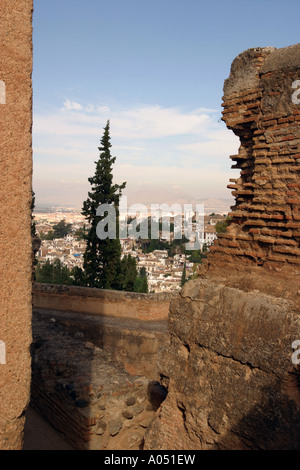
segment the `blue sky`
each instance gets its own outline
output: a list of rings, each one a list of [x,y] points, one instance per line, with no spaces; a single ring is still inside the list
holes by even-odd
[[[298,0],[211,1],[193,0],[84,0],[36,0],[34,10],[34,67],[33,72],[34,116],[33,137],[34,173],[33,182],[37,204],[54,203],[80,207],[89,189],[87,178],[94,173],[94,162],[98,157],[98,148],[104,126],[109,118],[111,126],[112,154],[118,158],[113,172],[117,182],[127,181],[126,194],[132,202],[190,202],[207,198],[231,198],[231,192],[226,188],[229,178],[236,176],[228,156],[238,151],[239,141],[221,120],[223,85],[230,72],[231,63],[238,54],[251,47],[273,46],[279,48],[299,42],[299,18],[300,8]]]

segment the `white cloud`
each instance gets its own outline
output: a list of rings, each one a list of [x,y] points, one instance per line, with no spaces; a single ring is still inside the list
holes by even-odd
[[[63,108],[61,109],[69,111],[70,110],[74,110],[79,111],[83,110],[83,108],[81,104],[74,102],[73,102],[68,99],[63,103]]]
[[[115,136],[127,138],[158,139],[166,137],[178,136],[197,133],[202,126],[206,126],[209,120],[208,114],[191,112],[185,113],[178,109],[174,108],[163,108],[159,106],[149,106],[121,112],[111,118],[111,122],[114,127]]]
[[[62,108],[34,115],[33,137],[34,141],[34,180],[36,188],[43,193],[43,188],[49,192],[57,191],[57,195],[67,190],[69,198],[76,189],[82,192],[73,197],[79,199],[88,188],[87,179],[94,170],[94,162],[99,155],[98,148],[106,121],[110,120],[111,130],[112,154],[118,156],[114,172],[116,182],[128,181],[127,190],[158,183],[163,187],[180,187],[195,194],[218,193],[226,194],[230,167],[229,155],[237,152],[239,143],[237,137],[225,127],[224,123],[219,123],[217,110],[199,108],[188,111],[178,108],[165,108],[161,106],[141,106],[125,110],[111,109],[103,105],[85,105],[66,99]],[[64,179],[64,184],[58,182]]]
[[[34,126],[34,131],[36,135],[42,134],[69,135],[83,135],[90,136],[99,133],[109,118],[114,137],[121,137],[125,139],[153,139],[190,134],[196,135],[211,124],[211,119],[208,113],[198,110],[189,112],[185,112],[176,108],[164,108],[160,106],[145,106],[123,111],[111,110],[106,106],[99,106],[89,105],[85,107],[80,104],[67,99],[64,103],[63,108],[54,113],[48,114],[39,114],[35,115]]]
[[[224,130],[220,132],[212,132],[208,136],[208,140],[193,143],[180,146],[181,150],[186,150],[192,152],[193,154],[210,157],[215,157],[217,158],[224,155],[224,154],[228,156],[238,152],[237,151],[239,146],[239,140],[234,134],[227,130]]]

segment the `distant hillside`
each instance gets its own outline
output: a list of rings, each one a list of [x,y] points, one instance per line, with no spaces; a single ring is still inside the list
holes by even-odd
[[[194,206],[197,204],[204,204],[204,209],[206,213],[219,212],[229,212],[231,207],[234,203],[234,198],[212,198],[214,197],[198,199],[182,191],[178,191],[170,189],[152,188],[154,189],[145,189],[127,193],[127,202],[128,206],[139,203],[149,207],[152,204],[167,204],[171,206],[173,204],[178,204],[182,206],[185,204],[191,204]]]
[[[212,213],[229,212],[231,207],[234,203],[234,198],[216,198],[212,197],[208,198],[198,199],[182,191],[178,191],[171,189],[154,188],[152,189],[141,189],[141,190],[124,193],[127,198],[127,203],[128,207],[134,204],[142,204],[150,208],[151,204],[167,204],[170,206],[174,204],[178,204],[183,208],[184,204],[191,204],[195,207],[196,204],[204,204],[204,209],[206,213]],[[70,204],[59,204],[49,202],[51,203],[36,203],[35,212],[40,213],[47,213],[60,211],[64,212],[81,211],[81,205],[71,207]]]

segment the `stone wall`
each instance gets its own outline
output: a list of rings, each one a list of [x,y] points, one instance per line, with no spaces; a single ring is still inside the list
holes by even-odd
[[[126,318],[130,318],[147,321],[160,320],[166,320],[168,316],[170,301],[174,295],[169,293],[145,294],[80,287],[72,286],[65,286],[34,283],[33,290],[33,303],[34,307],[73,312],[79,312],[83,314],[91,314],[95,315]]]
[[[300,396],[299,389],[300,377],[298,361],[294,357],[294,341],[300,341],[300,302],[299,279],[300,260],[299,239],[299,197],[300,99],[300,44],[283,49],[265,48],[250,49],[238,56],[232,64],[230,76],[224,86],[224,121],[240,138],[241,143],[238,155],[231,157],[241,171],[240,177],[229,184],[236,199],[231,215],[232,220],[225,234],[219,236],[199,272],[199,279],[187,283],[177,297],[171,302],[169,320],[170,344],[162,360],[161,370],[162,382],[168,389],[168,394],[145,436],[145,449],[202,449],[300,449]]]
[[[159,380],[160,376],[160,361],[169,342],[169,335],[167,327],[167,321],[145,321],[134,319],[97,316],[79,313],[41,309],[34,308],[33,317],[38,317],[40,321],[46,321],[51,319],[55,323],[63,327],[65,331],[77,338],[80,341],[93,343],[95,346],[109,352],[111,359],[121,364],[128,373],[135,375],[142,375],[153,380]]]
[[[146,436],[146,449],[188,449],[213,450],[258,449],[271,450],[300,448],[300,436],[299,425],[300,415],[299,370],[292,362],[292,342],[300,337],[300,315],[291,302],[256,292],[244,292],[207,279],[187,282],[178,298],[172,302],[169,323],[171,339],[170,346],[162,362],[161,371],[168,394]]]
[[[2,0],[0,18],[0,102],[1,124],[1,159],[0,182],[1,202],[0,229],[1,233],[0,252],[1,265],[0,274],[1,293],[0,304],[0,336],[1,346],[0,369],[0,449],[22,449],[24,421],[24,412],[29,400],[30,383],[31,303],[31,285],[32,263],[31,235],[32,155],[31,135],[32,117],[32,84],[31,80],[32,64],[32,0]]]

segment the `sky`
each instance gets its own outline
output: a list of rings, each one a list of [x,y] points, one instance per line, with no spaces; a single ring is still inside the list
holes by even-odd
[[[299,22],[300,4],[298,0],[226,0],[181,0],[36,0],[34,4],[33,27],[33,187],[37,205],[52,204],[81,208],[90,188],[88,178],[94,174],[103,129],[110,120],[111,151],[116,160],[113,170],[115,183],[127,182],[124,195],[128,197],[128,203],[190,203],[214,198],[231,201],[231,193],[227,186],[229,179],[237,176],[237,170],[232,170],[229,156],[238,152],[239,140],[226,126],[222,119],[222,100],[224,80],[229,76],[231,63],[238,54],[249,48],[271,46],[279,48],[299,43]]]

